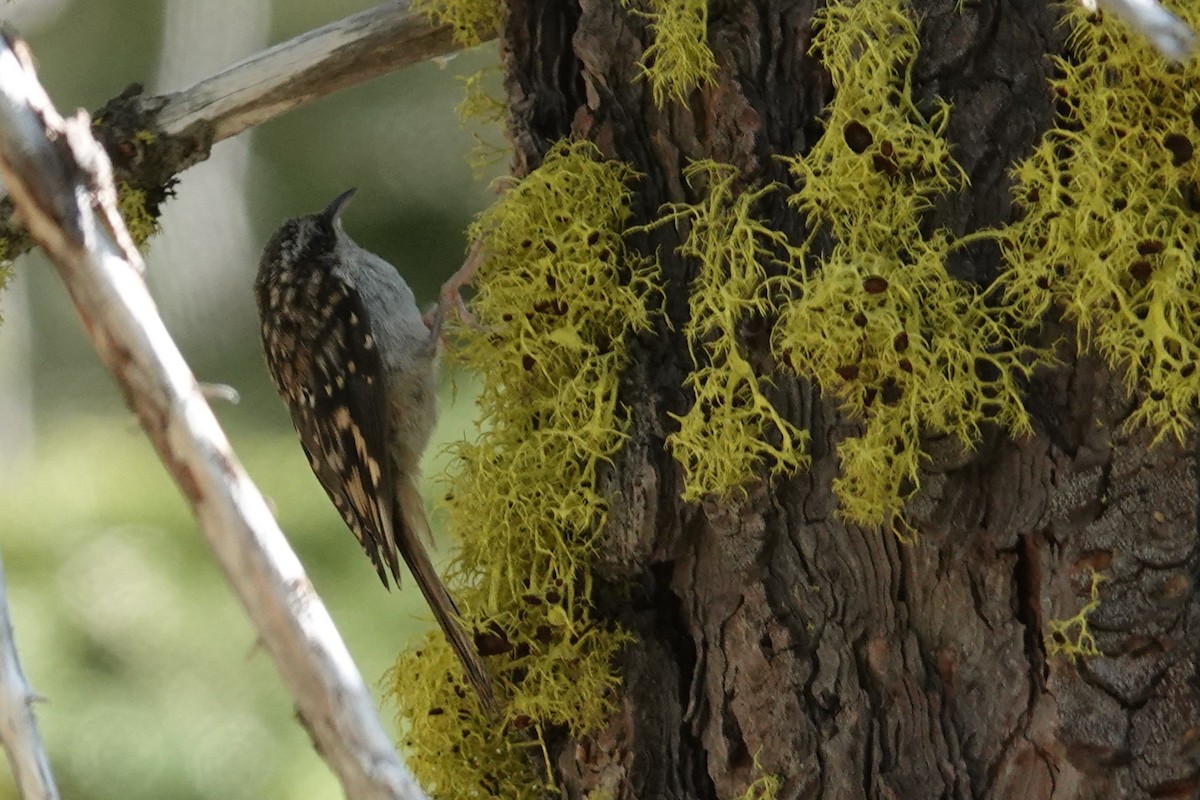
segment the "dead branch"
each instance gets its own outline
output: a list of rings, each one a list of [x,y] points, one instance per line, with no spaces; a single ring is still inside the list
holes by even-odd
[[[410,11],[411,0],[393,0],[293,38],[239,62],[189,88],[164,95],[145,95],[140,85],[132,85],[93,114],[98,126],[93,131],[109,155],[117,185],[142,193],[147,213],[156,218],[180,172],[207,158],[213,144],[329,94],[410,65],[462,50],[449,26],[431,26],[424,16]],[[0,201],[0,258],[13,259],[33,246],[23,226],[13,219],[11,199]]]
[[[115,378],[166,467],[188,500],[212,549],[296,703],[299,715],[320,753],[339,777],[348,799],[424,798],[384,731],[365,684],[329,616],[261,496],[234,455],[194,377],[168,333],[141,277],[141,260],[117,212],[111,165],[84,112],[64,122],[38,82],[24,43],[0,35],[0,173],[34,239],[55,264],[101,359]]]
[[[169,95],[156,120],[161,131],[170,136],[184,135],[194,125],[210,128],[213,142],[228,138],[305,103],[394,70],[459,50],[448,26],[431,27],[424,17],[409,11],[410,0],[403,0],[372,8],[297,37],[237,63],[183,91]]]
[[[1091,11],[1099,9],[1111,13],[1123,21],[1139,34],[1147,39],[1162,57],[1177,63],[1185,62],[1195,53],[1197,42],[1196,34],[1183,20],[1163,7],[1157,0],[1081,0],[1082,4]]]

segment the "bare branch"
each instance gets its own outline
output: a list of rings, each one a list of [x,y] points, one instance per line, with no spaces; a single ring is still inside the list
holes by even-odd
[[[207,158],[213,144],[321,97],[416,63],[462,50],[449,26],[433,26],[421,15],[410,11],[411,0],[394,0],[293,38],[237,63],[187,89],[165,95],[144,95],[141,85],[132,85],[96,112],[96,134],[112,161],[116,181],[142,193],[149,216],[156,217],[180,171]],[[0,256],[11,260],[33,246],[23,228],[13,220],[11,200],[0,202]]]
[[[302,35],[239,62],[185,90],[171,95],[155,120],[162,131],[170,136],[183,135],[192,125],[210,126],[212,141],[220,141],[277,116],[297,106],[386,73],[461,49],[454,41],[450,26],[431,27],[422,15],[411,13],[409,0],[377,6]]]
[[[7,754],[18,789],[23,800],[57,800],[59,796],[31,707],[34,695],[24,676],[17,653],[13,630],[8,612],[7,593],[2,567],[0,567],[0,740]]]
[[[1082,0],[1082,4],[1090,10],[1100,9],[1112,13],[1147,39],[1163,57],[1175,62],[1183,62],[1190,58],[1196,50],[1197,40],[1195,32],[1181,19],[1166,9],[1156,0]]]
[[[109,160],[93,136],[85,113],[67,122],[58,115],[37,80],[24,45],[0,36],[0,172],[31,232],[55,264],[104,364],[109,368],[167,468],[193,508],[203,532],[294,699],[302,721],[351,800],[424,797],[386,735],[364,683],[331,620],[259,493],[233,454],[194,377],[168,334],[140,275],[141,260],[117,214]]]

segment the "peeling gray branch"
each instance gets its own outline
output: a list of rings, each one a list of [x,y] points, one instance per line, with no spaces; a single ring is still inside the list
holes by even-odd
[[[234,455],[187,364],[170,337],[141,278],[141,260],[116,209],[111,165],[84,112],[67,122],[57,113],[38,81],[24,44],[0,35],[0,173],[34,239],[54,263],[97,350],[195,514],[206,539],[294,699],[301,720],[351,800],[416,800],[424,796],[387,737],[368,691],[337,630],[260,494]]]
[[[1090,10],[1100,9],[1113,14],[1148,40],[1163,57],[1174,62],[1184,62],[1194,54],[1197,42],[1196,34],[1186,23],[1155,0],[1082,0],[1084,6]]]
[[[194,125],[210,128],[212,142],[228,138],[307,102],[406,66],[458,51],[449,26],[431,27],[422,15],[411,13],[409,0],[378,6],[302,35],[239,62],[185,90],[166,96],[166,103],[156,116],[159,128],[169,136],[185,135]]]

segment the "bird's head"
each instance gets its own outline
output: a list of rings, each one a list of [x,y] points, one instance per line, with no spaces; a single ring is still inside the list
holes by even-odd
[[[342,213],[357,190],[352,188],[337,196],[326,208],[319,212],[287,219],[277,230],[265,248],[262,261],[263,267],[274,266],[287,266],[316,261],[317,257],[334,249],[340,237],[344,236],[341,219]]]

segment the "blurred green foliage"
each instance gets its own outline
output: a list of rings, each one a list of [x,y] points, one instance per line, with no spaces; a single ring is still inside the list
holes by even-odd
[[[204,543],[188,510],[97,360],[52,270],[35,254],[14,265],[28,280],[32,308],[37,441],[34,456],[0,478],[0,539],[16,634],[28,679],[49,701],[36,709],[65,798],[337,798],[342,793],[294,719],[291,703]],[[346,225],[360,243],[400,265],[419,297],[427,301],[463,258],[465,224],[491,200],[486,178],[476,179],[466,159],[473,140],[455,118],[465,77],[496,61],[495,48],[481,48],[453,59],[447,67],[421,64],[298,109],[254,132],[247,199],[257,242],[263,242],[284,217],[315,210],[348,185],[361,189]],[[183,346],[200,379],[233,384],[243,401],[216,409],[248,471],[277,509],[280,520],[373,690],[404,644],[430,623],[412,582],[389,596],[311,474],[282,405],[268,382],[254,319],[231,314],[224,340],[238,345],[214,347],[194,335]],[[26,31],[44,83],[61,109],[97,108],[131,81],[153,82],[166,0],[78,0],[42,30]],[[459,375],[457,390],[444,392],[441,422],[427,461],[426,496],[434,508],[440,451],[446,442],[466,435],[474,415],[471,378]],[[275,3],[270,42],[279,41],[369,6],[369,2],[288,1]],[[0,798],[17,796],[5,763],[0,766]],[[243,297],[249,308],[256,256],[245,264]],[[445,561],[451,545],[442,543],[434,559]],[[154,269],[188,269],[188,264],[157,264]],[[190,190],[186,172],[178,191]]]
[[[3,550],[16,633],[27,677],[51,702],[36,708],[64,796],[88,798],[174,798],[341,797],[340,791],[292,717],[292,705],[199,534],[186,506],[130,414],[64,416],[42,438],[35,470],[8,482],[0,496]],[[389,596],[312,476],[290,432],[256,424],[239,409],[225,407],[219,412],[247,469],[277,509],[278,517],[373,689],[403,644],[429,624],[419,594],[407,584],[399,596]],[[443,416],[428,473],[439,472],[437,451],[468,424],[473,408],[462,390]],[[15,797],[10,780],[0,778],[0,796]],[[449,548],[444,543],[434,556],[444,560]]]

